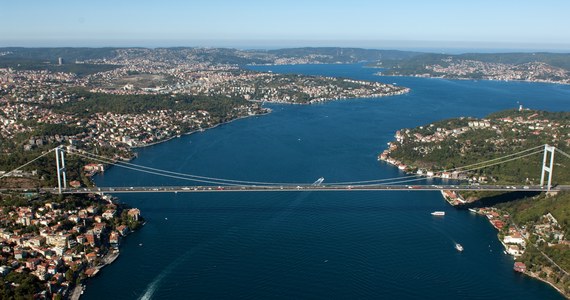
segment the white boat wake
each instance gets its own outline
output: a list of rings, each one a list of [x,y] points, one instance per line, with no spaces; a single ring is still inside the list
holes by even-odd
[[[139,299],[142,300],[150,300],[161,283],[168,274],[171,273],[174,268],[179,265],[188,258],[191,254],[196,252],[192,250],[188,250],[182,255],[174,261],[167,266],[148,286],[145,290],[143,294]]]

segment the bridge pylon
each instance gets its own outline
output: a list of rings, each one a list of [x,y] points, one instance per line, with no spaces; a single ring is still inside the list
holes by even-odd
[[[65,159],[64,151],[61,146],[59,146],[54,149],[55,150],[56,164],[57,169],[58,189],[58,193],[62,195],[62,185],[64,190],[67,188],[67,180],[66,176]]]
[[[543,159],[541,177],[540,186],[544,187],[545,175],[548,171],[548,176],[547,191],[551,191],[550,190],[552,186],[551,181],[552,183],[552,175],[554,163],[554,153],[556,149],[554,146],[551,146],[547,144],[545,144]],[[547,160],[549,160],[549,165],[547,165]]]

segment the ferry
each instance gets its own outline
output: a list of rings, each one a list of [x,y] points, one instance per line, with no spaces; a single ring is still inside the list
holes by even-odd
[[[464,249],[462,245],[458,243],[456,243],[455,246],[456,250],[460,252],[462,252]]]
[[[436,216],[444,216],[445,214],[445,212],[443,211],[435,211],[431,213],[431,215]]]

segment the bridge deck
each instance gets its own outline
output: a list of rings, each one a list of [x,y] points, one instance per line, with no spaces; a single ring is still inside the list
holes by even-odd
[[[290,192],[311,191],[439,191],[443,190],[464,191],[505,191],[509,192],[518,191],[548,191],[546,187],[537,186],[487,185],[363,185],[359,186],[341,185],[323,185],[319,186],[311,185],[284,185],[282,186],[171,186],[107,187],[79,188],[73,189],[64,189],[63,193],[75,194],[80,193],[139,193],[206,192],[269,192],[286,191]],[[559,191],[570,190],[570,186],[564,186],[561,185],[552,187],[550,191]],[[42,189],[45,191],[52,191],[57,192],[57,189]]]

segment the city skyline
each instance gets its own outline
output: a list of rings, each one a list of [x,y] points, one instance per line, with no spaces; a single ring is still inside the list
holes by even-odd
[[[5,2],[4,9],[9,13],[0,20],[0,46],[25,46],[29,47],[56,46],[86,46],[91,47],[114,46],[135,46],[154,47],[187,46],[259,48],[275,48],[293,46],[341,46],[346,47],[428,49],[451,48],[481,48],[554,50],[563,51],[570,50],[570,32],[565,30],[570,24],[566,14],[570,9],[570,2],[553,0],[540,3],[532,1],[479,1],[472,3],[460,3],[444,0],[426,2],[411,0],[389,3],[367,0],[347,2],[318,0],[305,3],[296,0],[284,2],[265,2],[254,0],[235,2],[220,0],[201,3],[181,3],[174,1],[131,1],[113,2],[105,0],[94,3],[57,3],[32,0]]]

